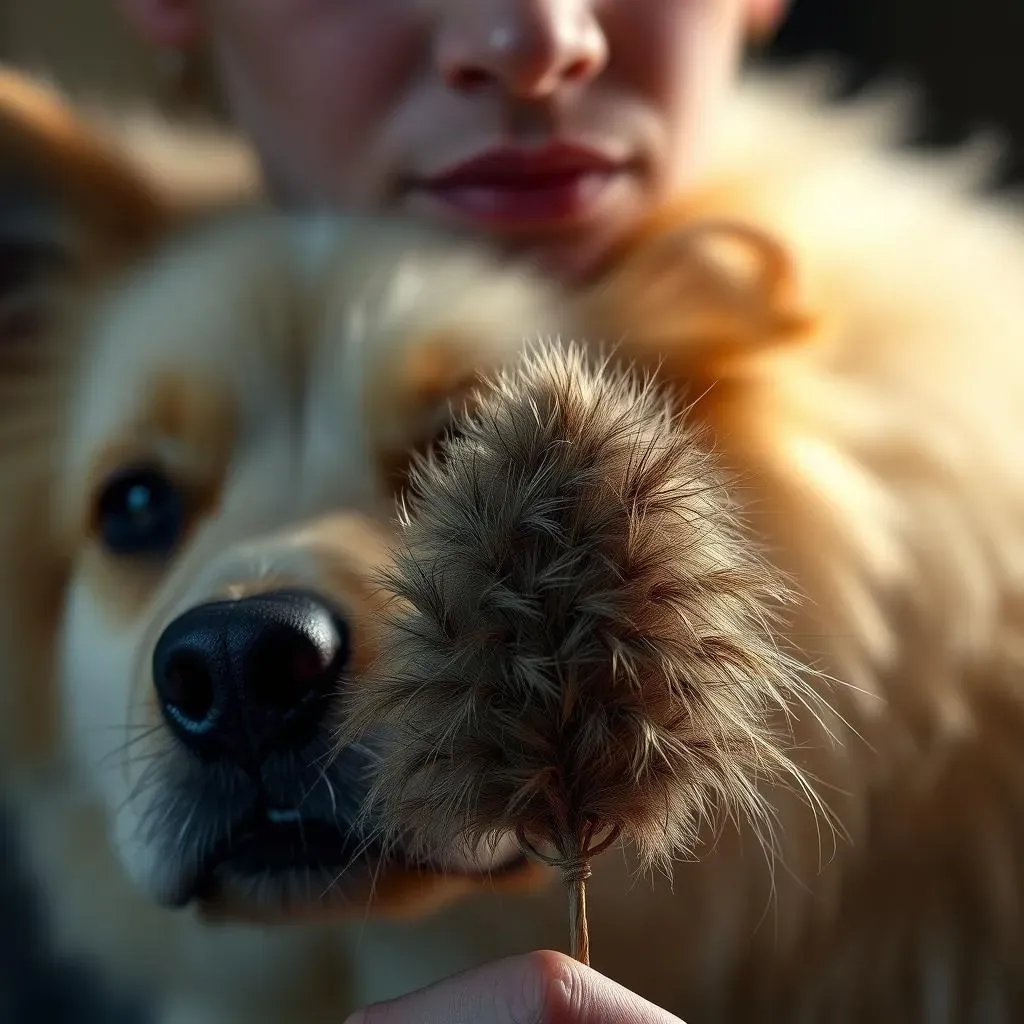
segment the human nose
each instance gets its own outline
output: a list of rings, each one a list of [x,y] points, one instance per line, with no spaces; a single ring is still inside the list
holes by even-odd
[[[607,59],[607,42],[589,0],[464,0],[450,7],[439,30],[436,59],[442,75],[449,86],[461,92],[473,92],[492,87],[517,98],[536,99],[550,97],[568,85],[584,82],[599,74]]]

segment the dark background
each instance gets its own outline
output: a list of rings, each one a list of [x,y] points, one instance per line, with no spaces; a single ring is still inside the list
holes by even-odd
[[[1023,0],[798,0],[780,35],[759,60],[784,64],[811,54],[830,55],[848,64],[850,92],[892,73],[920,84],[927,105],[917,141],[933,147],[957,143],[977,129],[999,128],[1006,133],[1011,147],[1004,178],[1007,185],[1024,182],[1024,8]],[[102,995],[82,967],[49,962],[37,916],[30,911],[31,899],[13,858],[11,844],[0,820],[0,1024],[86,1024],[129,1021],[137,1016]],[[0,1],[0,30],[8,4],[29,4],[29,0]]]
[[[851,62],[851,83],[854,88],[887,75],[911,80],[921,85],[928,106],[919,141],[940,146],[962,141],[969,132],[994,127],[1006,133],[1012,148],[1004,179],[1016,185],[1024,180],[1024,0],[799,0],[766,58],[781,63],[810,54],[831,54]]]

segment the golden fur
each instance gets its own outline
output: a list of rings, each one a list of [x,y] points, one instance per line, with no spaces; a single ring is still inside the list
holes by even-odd
[[[845,834],[834,838],[799,794],[770,789],[777,857],[767,861],[748,831],[728,829],[674,870],[673,884],[634,880],[630,864],[605,854],[590,885],[594,965],[690,1021],[1012,1021],[1024,1012],[1019,956],[1024,944],[1024,708],[1019,690],[1024,648],[1024,465],[1017,450],[1024,425],[1024,231],[1015,212],[977,198],[967,170],[896,155],[886,147],[887,112],[825,112],[801,96],[803,82],[752,81],[738,93],[705,174],[708,188],[657,219],[562,326],[540,285],[400,225],[248,215],[200,230],[127,277],[102,275],[111,292],[74,332],[47,327],[33,348],[4,335],[0,464],[6,500],[0,516],[0,614],[7,787],[62,940],[91,951],[110,973],[158,991],[169,1019],[200,1004],[210,1020],[339,1020],[354,1003],[395,994],[482,959],[564,941],[563,901],[549,891],[500,893],[474,882],[383,879],[380,912],[294,930],[204,924],[192,910],[164,911],[152,899],[162,863],[132,847],[117,807],[135,782],[164,736],[133,740],[125,725],[153,720],[145,674],[131,668],[171,610],[211,594],[249,592],[279,579],[317,581],[351,612],[368,659],[381,621],[360,585],[387,539],[395,459],[430,440],[445,418],[436,398],[465,387],[468,371],[503,360],[529,334],[584,323],[683,389],[740,486],[734,494],[778,566],[807,598],[786,634],[791,647],[828,679],[829,716],[797,715],[792,755],[817,784]],[[95,459],[126,433],[207,496],[184,553],[156,580],[109,565],[85,524]],[[220,396],[209,440],[230,439],[232,473],[217,482],[217,444],[201,453],[175,425],[195,422],[167,390],[171,378]],[[80,167],[59,139],[27,171],[33,182],[73,180]],[[272,424],[302,396],[307,431],[297,450],[274,444]],[[137,201],[137,174],[124,165],[103,188],[110,207]],[[171,201],[167,220],[115,262],[132,265],[185,209]],[[409,920],[387,915],[426,898],[448,905]],[[32,112],[0,122],[4,133],[39,130]],[[426,366],[423,392],[396,368]],[[441,340],[445,359],[422,359],[423,343]],[[140,412],[158,431],[139,432]]]

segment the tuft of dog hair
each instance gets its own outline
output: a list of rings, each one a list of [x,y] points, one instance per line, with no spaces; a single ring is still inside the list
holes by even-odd
[[[402,518],[403,533],[394,564],[383,573],[383,586],[395,597],[380,667],[347,701],[348,734],[389,726],[367,818],[434,861],[456,846],[471,849],[516,835],[554,847],[566,861],[585,830],[616,830],[635,847],[640,868],[668,867],[679,854],[692,854],[702,830],[720,814],[746,820],[767,843],[772,821],[762,783],[786,778],[814,800],[813,788],[789,757],[779,728],[794,705],[815,701],[804,671],[774,641],[791,594],[737,518],[729,483],[702,433],[656,381],[568,344],[539,345],[488,383],[439,447],[414,462]]]

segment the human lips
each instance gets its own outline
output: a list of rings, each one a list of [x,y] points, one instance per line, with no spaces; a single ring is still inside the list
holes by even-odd
[[[445,207],[459,219],[512,229],[564,225],[583,220],[593,212],[609,187],[626,169],[625,162],[593,149],[553,143],[541,149],[501,148],[488,151],[430,177],[413,182],[412,190]]]

